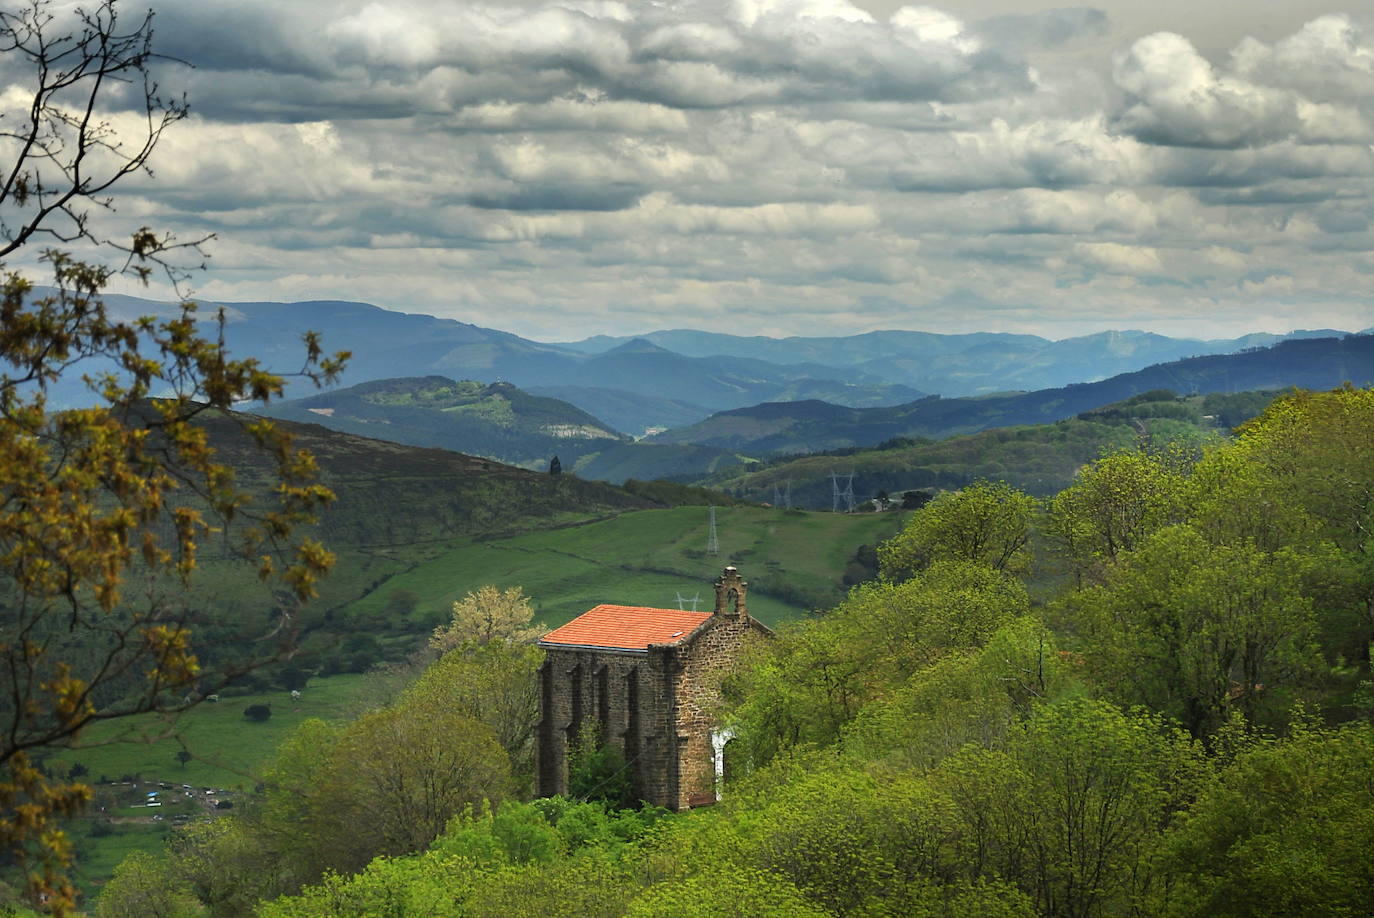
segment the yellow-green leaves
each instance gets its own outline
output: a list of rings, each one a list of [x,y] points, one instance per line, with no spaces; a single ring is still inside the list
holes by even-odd
[[[1012,572],[1023,572],[1029,564],[1029,554],[1026,548],[1037,504],[1035,499],[1003,482],[979,481],[958,491],[942,493],[913,515],[902,533],[879,547],[880,572],[885,579],[900,580],[940,560],[969,561]]]

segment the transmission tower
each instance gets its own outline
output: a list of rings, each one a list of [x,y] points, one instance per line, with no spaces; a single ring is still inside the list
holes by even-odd
[[[707,545],[706,552],[709,555],[719,555],[719,544],[717,531],[715,507],[710,505],[709,510],[709,524]]]
[[[773,489],[773,505],[775,508],[780,507],[784,509],[790,509],[790,479],[785,482],[783,489],[780,489],[778,484],[774,482]]]
[[[680,592],[677,592],[676,597],[680,612],[684,609],[684,604],[690,602],[692,607],[691,611],[696,612],[698,603],[701,601],[699,592],[689,599],[685,598]]]
[[[848,474],[845,489],[841,489],[838,483],[839,477],[833,470],[830,474],[832,481],[832,512],[840,512],[841,502],[845,503],[845,513],[852,513],[854,509],[854,497],[852,484],[854,475],[852,471]]]

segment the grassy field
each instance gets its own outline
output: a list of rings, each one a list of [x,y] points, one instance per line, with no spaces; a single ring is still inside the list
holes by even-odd
[[[172,722],[151,715],[98,725],[83,734],[79,745],[49,759],[49,767],[69,768],[78,761],[89,769],[85,780],[100,782],[120,780],[126,776],[139,776],[142,780],[251,791],[257,783],[256,775],[265,759],[294,727],[310,716],[339,721],[356,715],[365,702],[361,695],[366,678],[352,674],[312,680],[295,702],[286,691],[223,698],[219,703],[203,703]],[[273,714],[267,721],[255,722],[243,715],[246,707],[256,704],[270,705]],[[183,747],[194,757],[183,766],[176,757]]]
[[[83,734],[81,745],[49,758],[45,764],[52,770],[65,770],[79,762],[90,770],[82,780],[96,783],[96,799],[83,816],[66,824],[77,850],[77,882],[89,901],[132,850],[160,854],[179,814],[194,817],[204,809],[188,803],[179,787],[189,783],[197,796],[214,787],[218,798],[254,791],[262,767],[281,741],[305,718],[349,720],[367,706],[366,693],[371,680],[353,674],[312,680],[294,703],[288,692],[271,692],[223,698],[219,703],[203,703],[172,722],[152,716],[99,725]],[[133,805],[146,789],[161,782],[173,786],[163,794],[166,804],[157,810]],[[244,708],[254,704],[270,704],[273,714],[267,721],[255,722],[244,716]],[[184,748],[195,757],[183,765],[176,754]],[[132,776],[140,785],[110,785]]]
[[[532,598],[540,624],[558,626],[600,602],[676,608],[676,597],[698,595],[709,608],[712,583],[725,564],[734,563],[752,586],[748,605],[753,616],[770,625],[801,615],[813,607],[830,605],[843,595],[842,570],[861,544],[873,544],[894,534],[906,517],[901,514],[828,514],[754,507],[716,508],[720,554],[706,556],[708,513],[703,507],[627,512],[614,519],[461,546],[389,579],[383,587],[340,610],[374,628],[399,622],[382,622],[391,592],[404,589],[418,596],[416,615],[429,615],[481,585],[520,586]]]
[[[716,510],[720,554],[706,556],[707,516],[706,508],[636,511],[606,520],[509,538],[465,543],[396,573],[361,598],[336,609],[335,623],[388,634],[417,648],[427,636],[422,624],[448,608],[452,601],[482,585],[521,586],[533,600],[539,623],[554,628],[600,602],[676,608],[676,596],[701,596],[700,608],[710,608],[713,581],[725,563],[735,563],[750,582],[749,611],[769,626],[803,615],[810,608],[828,606],[842,596],[841,574],[860,544],[873,544],[893,534],[905,520],[905,514],[830,514],[735,506]],[[250,791],[262,760],[305,718],[347,719],[367,706],[367,679],[347,674],[312,679],[297,702],[284,690],[223,697],[219,704],[204,703],[173,723],[150,716],[96,726],[83,736],[82,745],[50,758],[49,766],[64,769],[81,762],[92,782],[137,774],[146,779]],[[393,591],[410,590],[418,598],[413,611],[399,616],[387,606]],[[252,704],[269,704],[274,715],[265,722],[250,721],[242,712]],[[183,766],[176,758],[183,745],[194,757]]]
[[[482,585],[522,586],[534,602],[539,623],[554,628],[600,602],[675,607],[677,595],[702,597],[701,608],[710,608],[712,582],[726,563],[735,563],[753,586],[749,598],[750,613],[771,626],[806,613],[796,596],[838,597],[841,573],[858,546],[890,537],[906,517],[900,514],[825,514],[752,507],[717,508],[720,555],[706,556],[707,512],[704,508],[638,511],[607,520],[511,538],[463,544],[391,577],[384,585],[341,609],[340,613],[380,629],[408,632],[416,647],[425,637],[418,620]],[[96,726],[83,736],[82,744],[50,759],[51,766],[66,769],[79,762],[87,767],[89,780],[115,779],[140,774],[144,779],[251,790],[260,761],[304,718],[345,719],[364,707],[365,678],[354,674],[313,679],[295,702],[285,690],[224,697],[218,704],[204,703],[173,723],[151,716]],[[408,589],[418,596],[416,609],[401,621],[384,621],[392,591]],[[269,704],[274,716],[263,722],[250,721],[242,712],[252,704]],[[795,592],[791,599],[766,592],[782,582]],[[184,746],[194,757],[183,766],[175,757]]]

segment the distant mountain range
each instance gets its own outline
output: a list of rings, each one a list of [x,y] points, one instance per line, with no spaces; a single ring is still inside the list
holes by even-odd
[[[945,335],[910,331],[881,331],[845,337],[745,337],[689,330],[656,331],[629,339],[599,335],[560,346],[590,354],[601,354],[630,340],[642,340],[686,356],[748,357],[783,365],[806,363],[852,368],[872,378],[950,397],[1051,388],[1103,379],[1156,364],[1202,355],[1233,353],[1290,339],[1340,337],[1348,332],[1327,329],[1294,331],[1286,335],[1258,333],[1231,339],[1194,340],[1173,338],[1142,331],[1111,331],[1056,341],[1030,335],[983,333]]]
[[[857,409],[814,401],[766,404],[723,412],[696,424],[655,435],[648,442],[708,446],[753,454],[814,452],[854,446],[869,446],[900,436],[944,437],[994,428],[1054,421],[1155,389],[1168,389],[1184,394],[1292,388],[1330,389],[1348,381],[1358,386],[1374,385],[1374,335],[1353,335],[1342,338],[1294,339],[1236,354],[1199,357],[1158,365],[1101,381],[1019,394],[947,399],[934,396],[904,405]]]
[[[1284,336],[1261,334],[1218,340],[1176,339],[1139,331],[1115,331],[1056,341],[1028,335],[993,333],[950,335],[896,330],[844,337],[766,338],[682,330],[654,332],[638,337],[598,337],[568,344],[549,344],[466,323],[346,301],[203,303],[202,315],[211,322],[217,307],[225,309],[225,339],[234,356],[256,356],[271,368],[288,373],[302,363],[301,335],[309,329],[322,333],[326,350],[349,350],[354,354],[340,383],[343,387],[373,380],[431,375],[486,383],[509,382],[533,394],[565,400],[628,435],[693,423],[714,413],[769,402],[817,400],[854,409],[904,405],[930,392],[946,397],[1044,389],[1097,380],[1194,355],[1228,353],[1282,340],[1328,336],[1341,333],[1304,331]],[[174,305],[113,294],[105,300],[115,315],[173,314]],[[52,390],[53,405],[90,403],[91,398],[76,374],[69,374]],[[105,367],[94,365],[81,369],[97,372]]]
[[[429,376],[373,381],[304,398],[276,403],[258,412],[271,417],[319,425],[340,431],[416,446],[454,450],[537,471],[546,471],[553,456],[558,456],[563,469],[585,478],[620,483],[627,479],[692,478],[742,462],[732,451],[702,446],[635,443],[595,417],[566,402],[526,392],[507,382],[490,384]]]
[[[1186,394],[1333,387],[1347,381],[1360,385],[1374,385],[1374,335],[1319,339],[1292,339],[1266,349],[1171,362],[1102,381],[1012,395],[954,398],[928,397],[897,406],[853,408],[814,399],[765,403],[718,413],[705,420],[633,442],[594,416],[558,399],[531,395],[508,383],[457,382],[441,377],[406,378],[372,382],[271,407],[266,413],[416,445],[455,449],[544,470],[553,454],[559,455],[564,469],[584,477],[616,482],[662,478],[690,481],[707,476],[738,476],[740,469],[770,455],[807,453],[870,446],[901,437],[940,438],[990,429],[1056,421],[1158,389]]]

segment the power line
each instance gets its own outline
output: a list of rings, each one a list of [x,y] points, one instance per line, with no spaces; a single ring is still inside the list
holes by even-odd
[[[709,506],[709,523],[708,538],[706,552],[709,555],[719,555],[719,545],[716,521],[716,508],[713,506]]]
[[[680,592],[677,592],[676,597],[678,605],[680,611],[684,610],[684,604],[690,602],[692,607],[691,611],[696,612],[698,603],[701,601],[699,591],[690,599],[685,598]]]

